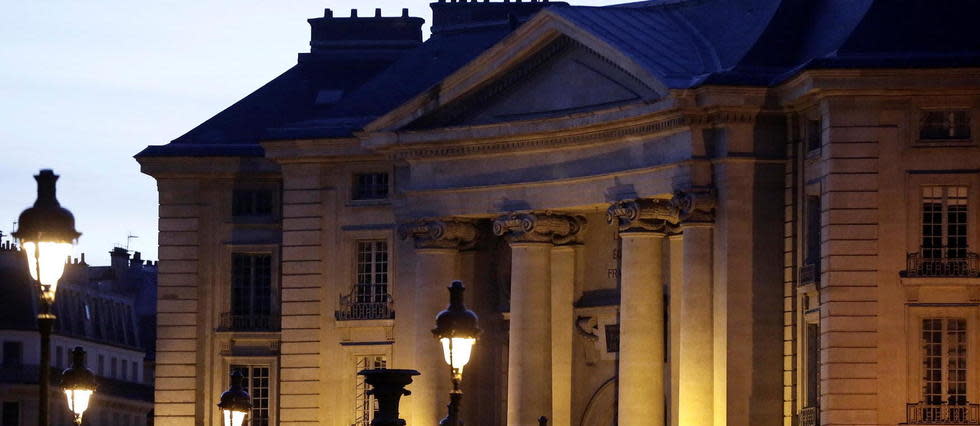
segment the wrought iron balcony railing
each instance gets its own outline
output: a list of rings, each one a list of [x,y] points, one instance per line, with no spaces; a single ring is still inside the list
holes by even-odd
[[[977,253],[969,252],[964,250],[954,254],[953,250],[928,248],[919,252],[909,253],[907,257],[907,269],[901,273],[904,277],[980,277],[980,258]]]
[[[357,301],[358,298],[349,295],[340,297],[340,310],[335,311],[335,318],[339,321],[368,320],[375,320],[394,319],[395,315],[393,300],[390,295],[384,295],[383,297],[371,298],[371,301]]]
[[[807,407],[802,409],[799,415],[799,426],[819,426],[819,407]]]
[[[219,331],[280,331],[281,327],[279,315],[269,314],[244,314],[222,313],[219,327]]]
[[[980,425],[980,404],[928,404],[921,402],[919,403],[907,404],[907,423],[918,425]]]
[[[810,284],[818,282],[820,274],[818,264],[808,263],[799,268],[799,285],[801,286]]]

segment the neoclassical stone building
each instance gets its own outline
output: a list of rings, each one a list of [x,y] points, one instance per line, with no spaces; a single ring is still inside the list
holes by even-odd
[[[251,425],[368,425],[373,403],[355,373],[364,367],[414,368],[422,371],[401,409],[410,426],[433,425],[444,415],[450,383],[439,346],[430,333],[436,313],[448,304],[447,284],[460,278],[485,331],[463,376],[465,421],[471,425],[532,425],[543,414],[555,425],[816,425],[978,424],[980,396],[980,268],[976,253],[980,196],[980,45],[975,31],[976,4],[933,1],[659,0],[607,7],[578,7],[548,2],[434,2],[432,36],[423,42],[419,17],[333,17],[313,18],[311,49],[287,72],[169,144],[149,147],[136,156],[144,171],[157,179],[160,196],[159,316],[155,415],[160,426],[221,424],[214,404],[233,368],[246,373],[255,406]]]

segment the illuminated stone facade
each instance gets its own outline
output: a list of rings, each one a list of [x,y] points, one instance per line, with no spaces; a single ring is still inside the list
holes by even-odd
[[[966,26],[950,7],[911,2],[860,1],[835,11],[798,11],[793,2],[653,1],[619,7],[579,8],[550,3],[436,3],[433,36],[423,44],[413,18],[326,18],[314,20],[313,50],[285,75],[318,76],[315,65],[351,60],[350,51],[388,61],[368,75],[299,87],[316,105],[299,108],[276,93],[293,78],[282,77],[169,145],[150,147],[137,157],[146,173],[157,179],[160,193],[160,279],[156,419],[160,426],[219,424],[214,405],[234,365],[259,365],[270,370],[268,423],[360,426],[371,414],[355,369],[380,365],[421,370],[401,408],[408,425],[432,425],[444,415],[450,383],[439,345],[431,336],[435,315],[448,303],[447,284],[460,278],[485,331],[463,376],[467,425],[532,425],[543,414],[556,425],[888,425],[925,423],[928,418],[967,422],[980,398],[976,350],[980,330],[975,247],[980,157],[976,143],[980,82],[976,51],[955,40]],[[941,35],[922,28],[937,51],[907,38],[881,37],[947,19]],[[400,28],[390,39],[327,31],[331,28]],[[933,367],[938,383],[925,383],[923,366],[932,362],[964,368]],[[266,291],[258,303],[243,296]]]

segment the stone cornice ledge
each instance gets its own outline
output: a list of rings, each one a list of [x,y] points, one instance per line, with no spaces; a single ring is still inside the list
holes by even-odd
[[[265,158],[237,157],[149,157],[137,159],[141,166],[141,172],[158,179],[163,178],[230,178],[245,175],[270,178],[279,178],[281,174],[279,166],[275,163]]]
[[[715,126],[736,123],[753,123],[759,111],[757,107],[735,107],[731,108],[713,108],[709,110],[673,110],[658,112],[647,117],[588,127],[582,127],[549,134],[515,134],[497,138],[475,139],[465,138],[463,134],[456,135],[457,139],[434,142],[430,138],[425,142],[406,142],[402,133],[378,133],[365,136],[370,144],[389,145],[377,151],[387,154],[390,159],[401,160],[437,157],[441,158],[499,154],[517,152],[576,147],[618,142],[627,139],[639,137],[663,136],[697,126]]]

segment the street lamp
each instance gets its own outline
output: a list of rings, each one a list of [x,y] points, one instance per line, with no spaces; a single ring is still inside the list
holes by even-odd
[[[51,308],[55,300],[57,285],[64,271],[64,267],[69,256],[74,242],[81,234],[75,230],[73,215],[68,210],[61,207],[56,197],[56,183],[58,176],[51,170],[45,169],[35,176],[37,183],[37,198],[33,206],[23,211],[19,217],[17,231],[12,234],[20,243],[27,256],[30,273],[38,288],[40,296],[39,312],[37,317],[41,341],[41,357],[39,365],[39,426],[48,426],[48,394],[50,382],[50,336],[55,318]]]
[[[77,346],[72,353],[72,362],[71,367],[63,371],[62,376],[62,386],[65,392],[67,400],[68,408],[74,415],[74,421],[76,425],[81,425],[83,415],[89,405],[92,396],[96,389],[96,383],[94,375],[90,370],[85,367],[85,360],[86,354],[83,348]]]
[[[246,418],[252,407],[249,394],[244,389],[243,383],[244,377],[239,370],[235,370],[231,375],[231,384],[229,389],[220,395],[220,400],[217,406],[222,411],[223,426],[242,426]]]
[[[447,417],[440,422],[440,426],[458,426],[462,424],[459,415],[462,392],[460,388],[463,368],[469,361],[473,347],[481,332],[478,326],[478,319],[476,315],[465,307],[463,297],[465,289],[461,281],[454,281],[449,288],[450,296],[450,303],[447,309],[438,314],[436,320],[436,328],[432,330],[435,337],[440,340],[443,348],[445,360],[450,367],[453,389],[450,394],[450,400]]]

